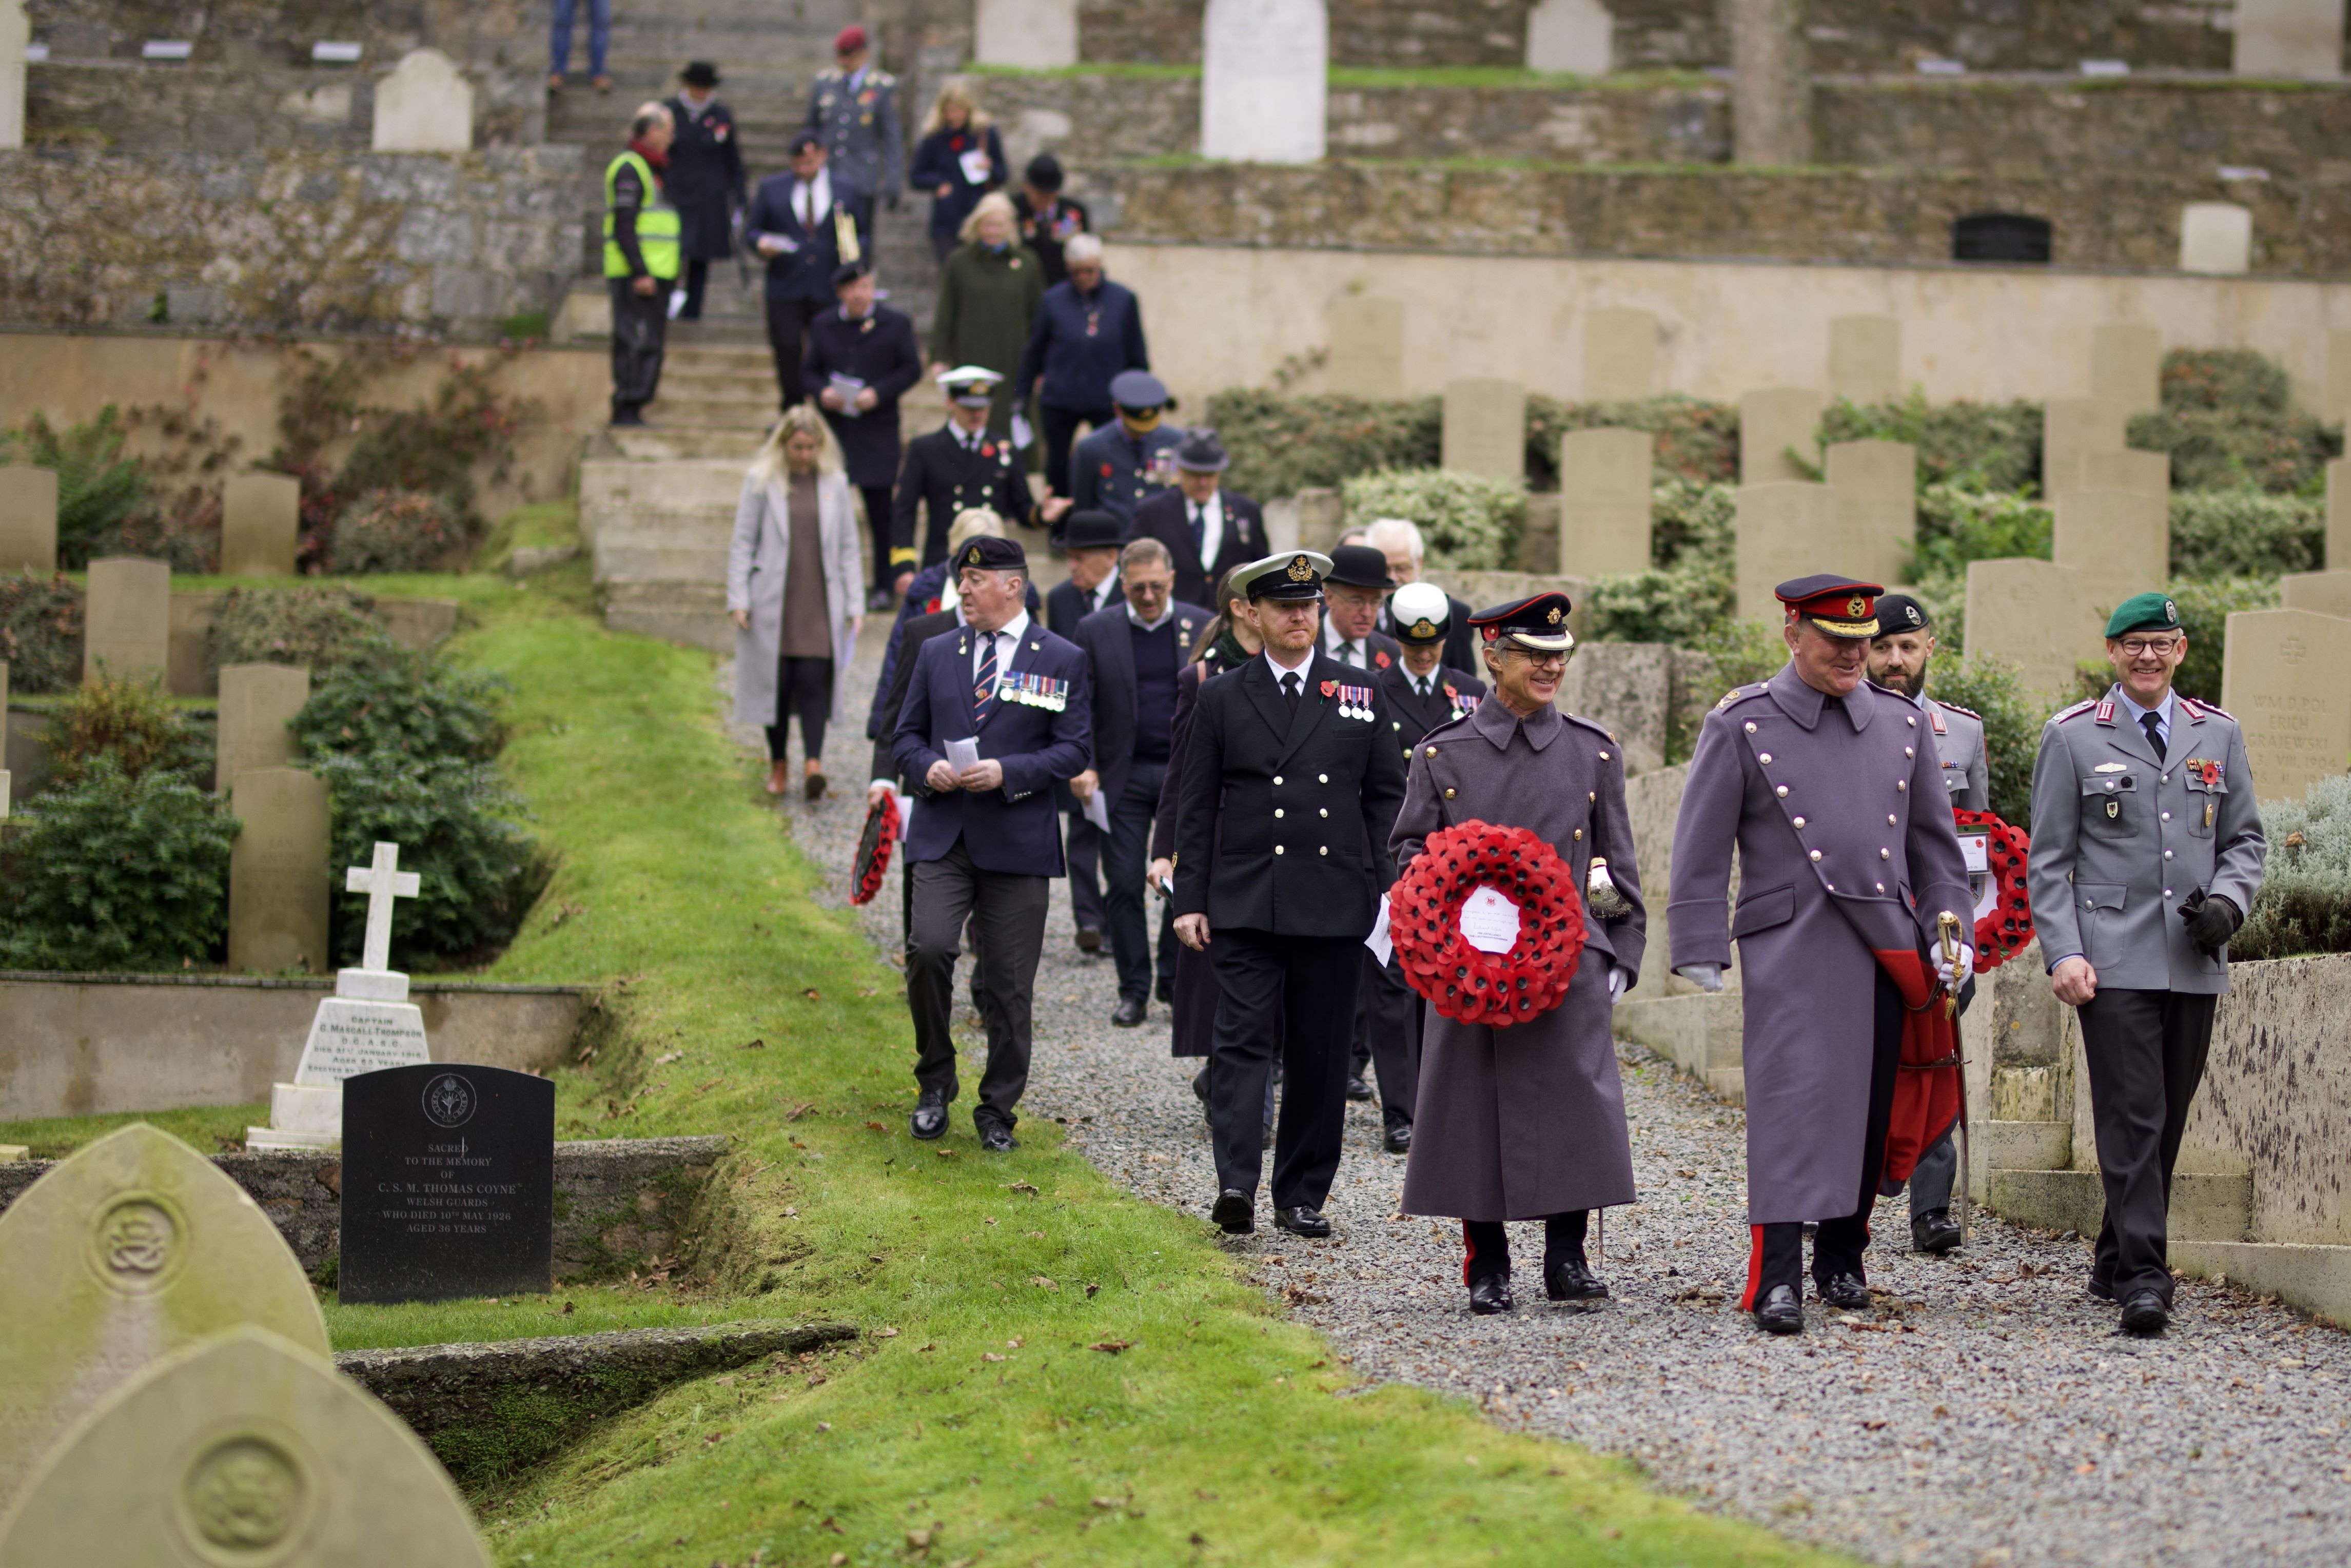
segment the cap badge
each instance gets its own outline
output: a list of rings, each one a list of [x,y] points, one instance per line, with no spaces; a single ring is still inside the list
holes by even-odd
[[[1433,638],[1436,634],[1436,630],[1431,621],[1424,616],[1416,621],[1412,629],[1412,634],[1416,638],[1425,639]]]
[[[1548,622],[1554,625],[1560,623],[1562,618],[1562,612],[1556,606],[1548,611],[1547,619]]]
[[[972,566],[977,566],[981,564],[982,559],[982,553],[978,546],[973,545],[967,554],[967,564]]]
[[[2179,619],[2175,601],[2167,598],[2164,602],[2165,614],[2167,619],[2176,623]]]
[[[1848,599],[1847,612],[1850,616],[1857,619],[1866,614],[1868,607],[1867,601],[1863,596],[1855,595]]]
[[[1287,570],[1287,575],[1290,580],[1297,582],[1310,581],[1313,574],[1312,567],[1305,555],[1295,556]]]

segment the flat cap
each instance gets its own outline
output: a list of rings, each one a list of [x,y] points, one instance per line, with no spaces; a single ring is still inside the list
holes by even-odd
[[[1885,591],[1882,585],[1824,572],[1781,583],[1773,592],[1785,608],[1788,618],[1805,618],[1828,635],[1847,638],[1870,638],[1878,634],[1879,622],[1875,612],[1876,599]]]
[[[1571,652],[1575,641],[1566,623],[1573,605],[1566,593],[1553,591],[1494,606],[1471,614],[1468,623],[1479,630],[1485,644],[1518,648],[1528,652]]]
[[[2106,639],[2116,639],[2134,632],[2180,630],[2180,622],[2176,601],[2161,592],[2147,591],[2132,596],[2116,608],[2106,623],[2104,634]]]

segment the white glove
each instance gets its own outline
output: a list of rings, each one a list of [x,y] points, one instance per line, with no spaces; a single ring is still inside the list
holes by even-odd
[[[1720,967],[1713,964],[1693,964],[1678,967],[1676,972],[1709,993],[1718,992],[1722,988]]]
[[[1973,971],[1974,951],[1971,946],[1961,944],[1956,960],[1938,963],[1937,973],[1949,988],[1956,992]]]
[[[1608,975],[1609,999],[1612,1008],[1619,1002],[1631,983],[1633,976],[1624,967],[1611,964]]]

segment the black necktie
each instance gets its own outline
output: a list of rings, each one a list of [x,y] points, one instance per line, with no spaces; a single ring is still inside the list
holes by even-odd
[[[2165,759],[2167,753],[2167,746],[2160,728],[2160,716],[2156,713],[2151,712],[2142,715],[2139,721],[2148,741],[2159,761]]]
[[[1203,548],[1205,538],[1205,509],[1197,503],[1190,505],[1190,530],[1196,556]],[[1208,564],[1203,559],[1203,565]]]
[[[1299,705],[1301,695],[1301,678],[1295,672],[1285,674],[1282,678],[1282,685],[1285,697],[1290,711],[1294,715]]]

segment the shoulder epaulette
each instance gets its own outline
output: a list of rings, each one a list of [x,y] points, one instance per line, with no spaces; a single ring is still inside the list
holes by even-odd
[[[2192,715],[2206,714],[2216,716],[2229,720],[2233,723],[2237,722],[2231,714],[2205,699],[2189,698],[2183,695],[2179,699],[2182,706],[2187,707]]]
[[[1726,710],[1739,702],[1764,695],[1768,690],[1768,684],[1758,684],[1751,686],[1734,687],[1724,695],[1716,706],[1717,711]]]
[[[869,80],[880,86],[894,86],[895,78],[892,74],[885,71],[876,70],[869,73]]]
[[[2048,722],[2053,724],[2065,722],[2090,711],[2097,706],[2097,699],[2086,699],[2052,716]]]
[[[1424,742],[1433,742],[1465,725],[1471,715],[1465,714],[1457,717],[1447,719],[1428,731],[1423,737]]]
[[[1975,719],[1981,721],[1982,716],[1975,711],[1961,706],[1938,699],[1930,699],[1942,707]]]
[[[1563,712],[1562,716],[1569,722],[1595,732],[1613,744],[1616,742],[1616,737],[1598,719],[1580,715]]]

